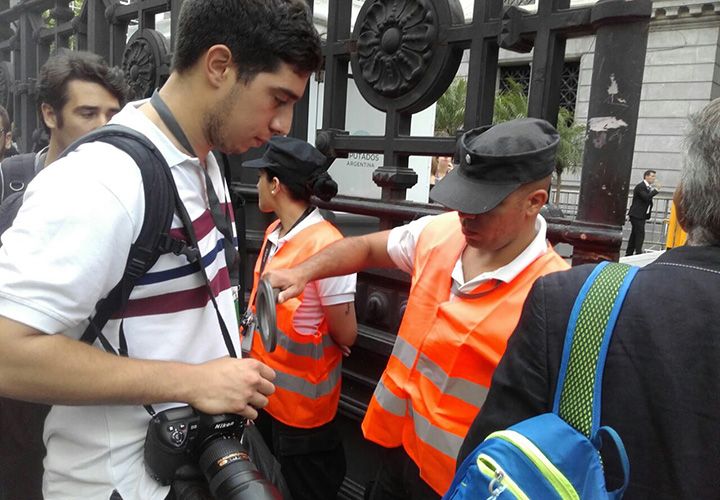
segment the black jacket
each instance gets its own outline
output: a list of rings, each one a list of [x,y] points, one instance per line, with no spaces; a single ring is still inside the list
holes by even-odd
[[[641,219],[649,219],[653,205],[652,198],[659,193],[655,188],[649,187],[643,181],[636,185],[633,191],[633,197],[628,214],[631,217]]]
[[[618,319],[609,350],[603,379],[601,424],[613,427],[623,439],[630,460],[630,484],[625,497],[631,499],[705,499],[720,498],[720,247],[679,247],[663,254],[656,262],[640,270],[629,291]],[[536,282],[526,302],[520,322],[494,375],[487,400],[470,429],[460,452],[460,461],[490,433],[551,409],[568,318],[577,293],[594,266],[588,265],[546,276]],[[617,463],[606,460],[610,490],[618,486]]]

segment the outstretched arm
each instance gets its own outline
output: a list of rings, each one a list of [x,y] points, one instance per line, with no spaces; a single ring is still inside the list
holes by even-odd
[[[278,302],[281,303],[300,294],[308,282],[327,277],[351,274],[368,267],[381,268],[390,268],[396,266],[387,252],[387,244],[390,231],[383,231],[361,236],[342,239],[328,246],[299,265],[291,269],[267,271],[263,276],[268,278],[273,288],[280,288],[281,292],[278,297]]]
[[[267,396],[274,392],[274,371],[256,360],[223,358],[197,365],[183,363],[132,359],[112,355],[63,335],[48,335],[25,325],[0,316],[0,395],[12,398],[54,404],[79,405],[110,404],[150,404],[176,401],[185,402],[206,413],[237,413],[252,419],[257,416],[256,408],[263,408],[267,403]]]

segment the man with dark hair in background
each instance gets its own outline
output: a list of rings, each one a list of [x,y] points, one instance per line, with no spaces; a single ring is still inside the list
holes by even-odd
[[[646,170],[643,175],[643,180],[634,187],[632,200],[628,215],[632,227],[628,242],[626,252],[626,256],[630,256],[634,254],[641,254],[645,235],[645,225],[647,220],[650,219],[653,202],[652,201],[653,197],[657,195],[659,191],[659,186],[656,182],[656,172],[653,170]]]
[[[629,484],[624,499],[696,499],[717,498],[720,491],[720,399],[717,394],[720,371],[720,311],[717,304],[720,293],[720,108],[720,99],[716,99],[690,119],[684,169],[674,199],[679,223],[688,234],[687,244],[667,251],[652,263],[639,270],[628,291],[618,317],[608,349],[602,384],[602,407],[600,426],[611,426],[623,440],[630,466]],[[517,328],[495,373],[487,400],[469,431],[458,458],[458,464],[492,432],[504,429],[525,419],[551,411],[569,318],[578,292],[596,266],[586,265],[538,279],[530,293]],[[623,475],[611,451],[604,463],[608,484],[616,487],[622,484]]]
[[[48,59],[39,72],[37,103],[42,125],[49,135],[49,145],[37,153],[30,153],[14,157],[2,166],[3,177],[0,210],[0,236],[11,225],[22,203],[22,198],[28,183],[39,171],[53,162],[67,146],[83,135],[108,122],[120,109],[125,102],[128,88],[120,69],[108,66],[100,56],[91,53],[64,50]]]
[[[43,493],[47,500],[74,498],[93,499],[160,500],[176,494],[152,478],[143,464],[143,445],[150,417],[143,404],[160,411],[185,403],[207,414],[233,413],[254,419],[273,391],[274,371],[256,360],[227,357],[231,348],[240,353],[239,335],[231,335],[226,346],[221,330],[239,331],[224,244],[226,238],[215,223],[208,204],[229,208],[229,191],[211,149],[238,154],[290,131],[294,103],[303,96],[310,74],[321,67],[320,38],[305,3],[297,0],[184,0],[178,21],[173,69],[167,81],[150,102],[130,102],[110,122],[131,128],[147,137],[166,160],[197,237],[199,253],[205,272],[181,255],[163,254],[145,276],[142,285],[134,288],[122,313],[108,322],[101,332],[116,351],[126,346],[128,358],[106,353],[98,341],[92,347],[79,341],[96,304],[121,280],[130,248],[143,226],[145,199],[140,171],[128,154],[106,143],[89,142],[43,171],[32,182],[13,226],[5,234],[0,253],[0,395],[53,404],[44,428],[46,454]],[[178,217],[174,218],[173,232],[185,233]]]

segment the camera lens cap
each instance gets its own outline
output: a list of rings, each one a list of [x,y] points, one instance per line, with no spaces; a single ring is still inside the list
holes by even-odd
[[[273,352],[276,346],[277,340],[276,306],[279,289],[273,289],[267,279],[261,279],[258,285],[258,289],[256,297],[256,312],[257,330],[259,330],[264,347],[267,352]]]

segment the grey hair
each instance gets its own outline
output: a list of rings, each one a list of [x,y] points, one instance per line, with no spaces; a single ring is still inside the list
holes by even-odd
[[[690,128],[685,140],[686,154],[679,188],[675,197],[679,219],[688,234],[688,243],[694,245],[710,245],[720,243],[720,99],[715,99],[699,112],[690,117]]]

